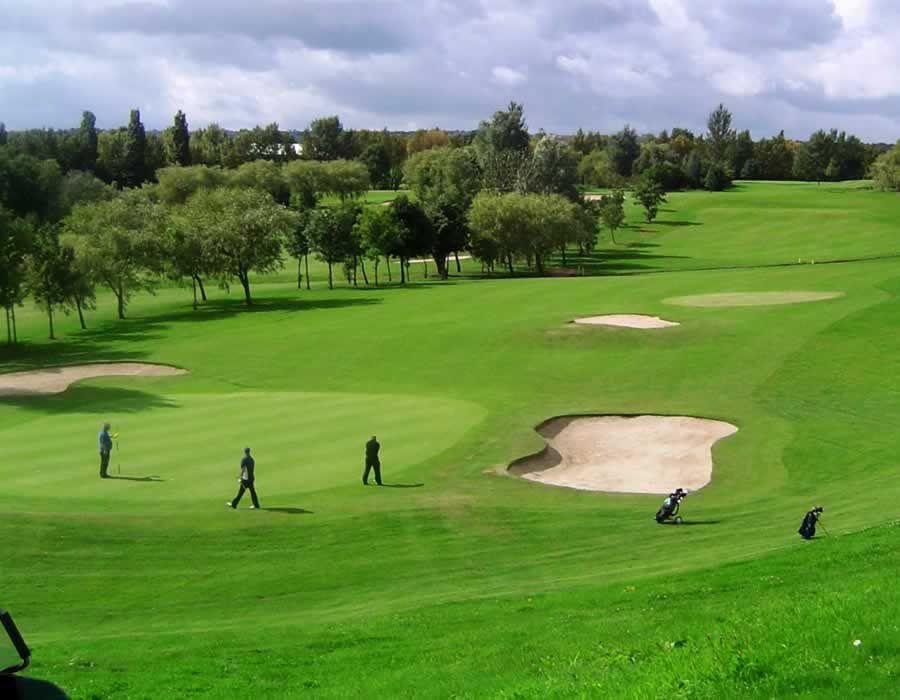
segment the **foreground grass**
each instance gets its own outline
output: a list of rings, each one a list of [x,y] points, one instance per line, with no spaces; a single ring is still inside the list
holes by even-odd
[[[898,604],[886,572],[896,565],[897,529],[881,526],[897,517],[896,457],[900,440],[889,419],[899,413],[900,277],[893,261],[777,268],[594,278],[418,282],[408,287],[301,290],[278,276],[257,281],[257,308],[247,311],[220,290],[195,314],[183,289],[137,298],[127,321],[117,322],[106,298],[85,333],[62,321],[62,342],[33,344],[0,355],[4,370],[105,358],[167,362],[192,369],[187,377],[84,381],[61,396],[0,401],[0,437],[5,445],[0,535],[9,546],[0,575],[4,606],[12,610],[38,653],[34,673],[64,684],[75,698],[226,697],[778,697],[796,695],[883,697],[895,678]],[[569,413],[651,413],[699,415],[733,421],[741,430],[716,446],[714,480],[684,506],[691,528],[661,528],[652,523],[656,496],[613,496],[549,488],[503,476],[503,465],[542,446],[532,427],[548,416]],[[724,309],[670,306],[665,299],[691,294],[787,289],[844,292],[839,299],[791,306]],[[122,431],[122,475],[159,477],[153,482],[95,479],[94,434],[106,416]],[[228,511],[240,449],[247,442],[256,448],[263,512]],[[655,313],[683,324],[663,332],[574,327],[566,322],[577,316],[616,312]],[[715,258],[720,230],[704,223],[705,235],[661,233],[655,251],[666,266],[677,248],[696,261]],[[407,488],[363,489],[359,482],[361,444],[375,431],[383,442],[386,482]],[[802,544],[794,531],[805,508],[823,502],[833,538]],[[763,184],[747,189],[747,201],[778,226],[781,189]],[[733,260],[757,255],[751,226],[735,233]],[[19,320],[24,337],[40,337],[44,318],[28,309]],[[853,245],[856,254],[887,244],[887,230]],[[684,207],[672,198],[673,219],[697,213],[686,194]],[[824,190],[802,195],[826,209],[834,202]],[[896,213],[894,199],[876,199],[882,219]]]

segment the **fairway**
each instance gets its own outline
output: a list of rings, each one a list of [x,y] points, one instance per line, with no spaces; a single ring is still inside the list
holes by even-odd
[[[900,199],[858,185],[740,183],[729,193],[672,193],[658,223],[644,224],[629,202],[629,225],[582,262],[588,275],[563,279],[484,277],[471,259],[447,281],[424,279],[417,264],[409,286],[326,285],[324,265],[312,264],[313,289],[297,289],[293,259],[284,272],[254,279],[255,307],[244,311],[239,290],[209,289],[210,303],[192,312],[188,289],[173,287],[135,297],[126,320],[116,320],[114,298],[104,295],[81,332],[76,318],[59,318],[56,342],[45,341],[46,318],[30,304],[20,310],[19,333],[30,345],[0,352],[3,371],[99,361],[164,363],[190,371],[180,376],[91,378],[51,396],[0,396],[0,460],[3,606],[12,611],[35,651],[33,676],[51,679],[77,698],[646,698],[891,697],[900,668],[900,600],[890,572],[898,565],[900,354],[900,245],[896,236]],[[555,416],[640,416],[705,418],[729,429],[704,444],[712,479],[683,503],[684,527],[660,527],[652,520],[661,496],[577,490],[515,477],[508,465],[546,445],[536,428]],[[228,511],[244,446],[253,448],[262,512]],[[110,480],[97,479],[96,434],[105,419],[120,433]],[[361,486],[365,441],[374,433],[380,442],[385,488]],[[829,536],[805,543],[795,534],[804,511],[823,503]],[[598,316],[651,318],[651,328],[572,323]],[[721,295],[756,294],[752,305]]]

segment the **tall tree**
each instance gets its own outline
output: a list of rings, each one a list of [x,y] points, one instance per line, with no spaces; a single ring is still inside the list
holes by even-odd
[[[645,220],[649,223],[655,219],[657,215],[659,204],[667,202],[663,189],[658,183],[647,180],[642,180],[635,188],[633,193],[636,200],[635,204],[643,207],[644,211]]]
[[[214,190],[198,192],[185,206],[185,214],[191,228],[199,233],[211,261],[228,278],[237,278],[243,288],[246,305],[252,305],[250,273],[264,274],[279,270],[283,265],[284,243],[297,225],[297,214],[275,202],[267,192],[248,188],[219,188]]]
[[[707,139],[711,158],[716,162],[724,162],[729,148],[735,137],[735,133],[731,126],[732,116],[729,110],[720,103],[716,109],[709,116],[707,122]]]
[[[356,224],[356,233],[361,240],[364,253],[374,264],[374,283],[378,287],[378,266],[382,256],[390,266],[390,259],[401,247],[403,228],[395,210],[389,207],[369,207],[363,211]]]
[[[15,326],[15,307],[23,302],[24,295],[24,285],[26,273],[25,261],[33,237],[30,228],[24,220],[16,217],[12,212],[0,205],[0,305],[4,310],[6,318],[7,341],[10,345],[18,342]]]
[[[6,123],[0,122],[0,146],[6,146],[8,142],[8,135],[5,124]]]
[[[530,136],[524,119],[523,106],[512,101],[506,109],[495,112],[490,121],[481,122],[473,143],[483,174],[485,188],[500,192],[506,192],[521,189],[523,172],[529,163]]]
[[[123,319],[128,304],[134,292],[141,289],[152,292],[156,288],[160,274],[164,269],[165,259],[163,243],[168,214],[162,204],[154,203],[143,190],[128,190],[114,199],[77,205],[64,222],[66,232],[83,240],[79,242],[90,250],[93,275],[115,294],[118,318]]]
[[[401,195],[392,202],[391,206],[396,214],[402,229],[398,248],[394,254],[399,258],[401,269],[401,283],[406,283],[406,266],[409,259],[417,255],[426,255],[432,250],[435,232],[433,224],[423,207],[409,199],[406,195]]]
[[[737,136],[734,142],[730,166],[732,171],[737,178],[742,174],[748,161],[752,160],[754,151],[754,144],[749,130],[743,130]]]
[[[529,191],[545,194],[559,194],[574,202],[579,198],[577,187],[578,173],[578,162],[573,150],[560,136],[546,135],[539,142],[534,150],[529,171],[528,186]]]
[[[83,111],[79,128],[75,135],[76,150],[71,165],[73,169],[93,172],[96,168],[98,156],[98,131],[96,127],[96,116],[90,111]]]
[[[448,277],[447,259],[451,252],[464,250],[467,244],[468,229],[466,219],[466,213],[482,185],[482,177],[476,156],[471,149],[439,148],[419,153],[406,163],[406,180],[432,223],[433,228],[430,253],[442,278]]]
[[[333,289],[333,265],[345,260],[352,247],[352,242],[349,235],[351,231],[342,226],[336,212],[333,208],[323,208],[312,211],[308,219],[305,230],[305,236],[309,242],[310,247],[328,267],[328,277],[329,289]]]
[[[615,237],[615,232],[624,224],[625,218],[625,212],[624,207],[625,197],[623,191],[618,189],[609,194],[604,196],[600,203],[600,217],[604,225],[610,232],[611,239],[613,244],[617,244]]]
[[[637,132],[627,124],[622,130],[610,138],[607,148],[610,160],[619,176],[628,177],[632,176],[634,164],[640,154],[640,145]]]
[[[124,173],[124,185],[130,187],[139,187],[145,180],[147,175],[146,168],[147,137],[140,116],[139,110],[135,109],[130,111],[129,123],[125,134],[123,159]]]
[[[54,310],[64,304],[70,299],[69,288],[74,262],[74,251],[70,248],[60,246],[58,228],[53,225],[45,224],[36,229],[28,259],[27,271],[27,289],[38,306],[46,311],[49,324],[49,339],[55,340],[54,323]]]
[[[344,157],[342,137],[343,127],[337,115],[314,119],[303,135],[302,141],[303,151],[303,157],[307,159],[326,161],[334,160]]]
[[[192,165],[192,159],[190,145],[190,135],[186,115],[179,109],[174,118],[172,135],[173,147],[173,159],[176,165],[184,166],[188,166]]]

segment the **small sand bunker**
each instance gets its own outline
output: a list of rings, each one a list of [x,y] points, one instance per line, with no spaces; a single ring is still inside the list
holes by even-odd
[[[751,306],[793,304],[825,300],[844,296],[843,292],[785,291],[734,293],[720,293],[674,297],[663,300],[666,304],[685,306],[712,307]]]
[[[613,314],[575,319],[574,323],[581,325],[596,325],[622,327],[640,329],[652,329],[672,327],[680,325],[679,323],[668,321],[656,316],[629,314]]]
[[[737,432],[737,427],[725,422],[692,417],[647,415],[634,417],[612,416],[552,418],[536,429],[547,441],[547,447],[541,453],[515,461],[508,470],[515,475],[545,484],[592,491],[650,494],[666,494],[678,487],[694,490],[701,488],[710,482],[712,474],[712,446],[719,440]]]
[[[0,397],[7,396],[47,395],[63,392],[74,382],[84,379],[112,376],[173,376],[186,374],[187,370],[164,365],[140,363],[99,363],[94,364],[59,367],[0,374]]]

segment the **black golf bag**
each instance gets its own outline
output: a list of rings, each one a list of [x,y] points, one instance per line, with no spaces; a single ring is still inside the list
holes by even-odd
[[[656,522],[660,524],[669,519],[673,519],[675,523],[679,524],[683,521],[678,515],[681,501],[686,497],[687,492],[680,488],[678,488],[667,497],[656,513],[655,518]]]
[[[801,537],[808,540],[813,538],[816,533],[816,525],[820,515],[824,511],[823,507],[815,507],[806,513],[798,531]]]

